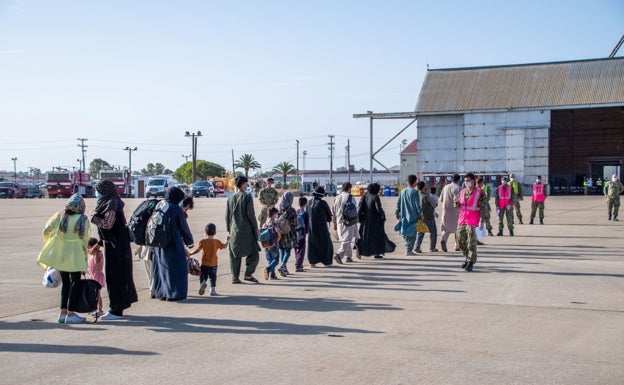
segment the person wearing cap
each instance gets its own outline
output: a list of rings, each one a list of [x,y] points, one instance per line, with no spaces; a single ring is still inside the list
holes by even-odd
[[[259,214],[258,218],[258,222],[262,224],[266,222],[268,215],[268,210],[273,207],[277,204],[279,198],[279,194],[277,190],[273,187],[274,180],[271,176],[267,180],[267,186],[259,191],[258,198],[260,202],[262,207]]]
[[[509,183],[512,188],[512,201],[515,208],[516,216],[519,220],[519,224],[523,224],[520,202],[523,200],[522,191],[520,183],[516,179],[514,173],[510,173],[509,178]],[[512,222],[513,220],[513,211],[512,213]]]
[[[241,280],[239,279],[241,267],[242,258],[246,258],[246,267],[244,276],[244,280],[253,283],[258,283],[257,279],[253,277],[259,261],[259,254],[260,248],[258,244],[259,229],[254,210],[253,197],[246,193],[248,179],[242,175],[235,178],[236,192],[228,198],[225,217],[226,225],[226,229],[230,236],[230,240],[228,248],[229,254],[232,279],[232,284],[240,284]]]
[[[605,182],[604,193],[605,198],[606,196],[608,211],[608,220],[618,221],[618,215],[620,203],[620,194],[624,191],[624,187],[620,181],[617,174],[613,174],[611,181]]]
[[[510,236],[514,236],[513,229],[514,231],[513,220],[513,196],[512,187],[509,185],[507,176],[503,176],[500,186],[496,189],[495,201],[495,205],[497,209],[497,214],[499,218],[499,223],[497,236],[503,236],[503,231],[504,227],[503,222],[503,218],[506,216],[509,233]]]
[[[530,222],[531,226],[534,222],[534,219],[536,215],[536,212],[539,208],[539,214],[540,222],[543,226],[544,214],[544,203],[546,199],[547,195],[545,185],[542,183],[540,174],[538,175],[532,187],[532,196],[531,211]]]

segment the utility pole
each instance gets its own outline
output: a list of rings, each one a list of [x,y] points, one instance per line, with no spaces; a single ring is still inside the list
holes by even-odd
[[[86,149],[88,146],[84,144],[89,139],[85,138],[78,138],[76,139],[82,143],[77,146],[80,147],[81,147],[82,155],[82,172],[84,173],[86,170],[85,161],[85,157]]]
[[[14,182],[17,183],[17,177],[16,166],[16,162],[18,158],[16,157],[12,157],[11,160],[13,161],[14,165]]]
[[[236,177],[235,168],[234,152],[233,148],[231,151],[232,157],[232,177],[234,178]]]
[[[194,183],[196,179],[196,171],[197,149],[197,138],[201,136],[203,136],[202,135],[201,131],[193,132],[186,131],[185,133],[185,137],[190,137],[192,141],[192,179],[191,183]]]
[[[328,135],[329,139],[330,137],[330,142],[328,143],[330,152],[330,162],[329,179],[329,183],[333,185],[333,156],[334,146],[333,139],[336,135]]]
[[[348,181],[349,183],[351,182],[351,178],[350,159],[350,141],[348,138],[346,149],[347,169]]]
[[[305,158],[307,154],[307,151],[304,150],[302,153],[303,157],[303,171],[304,171],[301,178],[302,186],[302,188],[304,188],[303,183],[304,185],[304,180],[306,167],[305,162]]]
[[[132,174],[132,153],[133,151],[137,151],[139,149],[135,146],[134,148],[127,146],[122,150],[127,151],[128,151],[129,158],[128,169],[128,174],[129,178],[128,182],[131,182]],[[130,197],[132,193],[131,191],[132,187],[131,188],[131,183],[128,183],[126,193],[128,197]]]

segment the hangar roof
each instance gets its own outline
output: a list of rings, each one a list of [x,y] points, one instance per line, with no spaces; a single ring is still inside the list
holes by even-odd
[[[624,57],[599,59],[561,62],[465,68],[428,70],[415,108],[417,114],[486,110],[500,110],[522,108],[548,108],[555,109],[588,106],[595,107],[624,105]]]

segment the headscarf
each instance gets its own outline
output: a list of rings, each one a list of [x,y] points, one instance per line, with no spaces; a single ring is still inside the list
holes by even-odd
[[[180,188],[176,187],[170,187],[165,195],[165,200],[175,205],[177,205],[182,201],[183,201],[185,197],[185,193]]]
[[[318,186],[312,194],[314,198],[321,199],[325,196],[325,190],[323,186]]]
[[[286,191],[280,198],[278,202],[278,207],[280,211],[281,212],[282,212],[292,207],[292,205],[294,197],[293,193],[289,191]]]
[[[85,204],[84,200],[80,194],[76,193],[71,196],[65,205],[65,210],[62,217],[60,222],[59,229],[62,232],[67,232],[68,220],[70,215],[78,214],[80,217],[76,224],[74,228],[74,232],[79,233],[80,237],[84,235],[85,225],[87,218],[84,214],[85,208]]]
[[[380,185],[377,183],[372,183],[367,186],[368,193],[375,195],[378,195],[381,189]]]
[[[107,212],[112,211],[116,212],[120,207],[123,208],[123,202],[119,198],[116,185],[112,181],[108,180],[102,180],[96,184],[95,188],[102,196],[98,199],[95,210],[97,215],[102,216]]]

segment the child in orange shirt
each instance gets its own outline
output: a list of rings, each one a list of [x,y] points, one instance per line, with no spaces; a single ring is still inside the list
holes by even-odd
[[[229,242],[230,237],[228,236],[225,243],[223,243],[219,240],[213,238],[216,234],[216,225],[210,222],[205,228],[206,238],[200,240],[195,250],[188,253],[189,257],[202,251],[201,266],[201,274],[199,280],[200,284],[199,295],[203,295],[207,286],[207,281],[210,280],[210,295],[214,296],[218,295],[216,291],[216,284],[218,261],[217,251],[220,249],[225,249]]]

